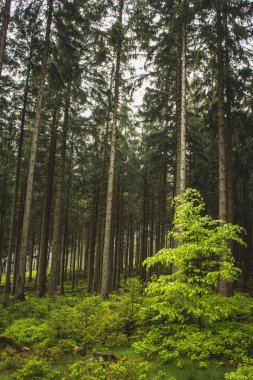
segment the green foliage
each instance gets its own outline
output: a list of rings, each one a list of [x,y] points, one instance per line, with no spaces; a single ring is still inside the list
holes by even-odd
[[[19,370],[15,376],[15,379],[20,380],[33,380],[42,379],[46,380],[55,379],[59,374],[59,372],[55,370],[52,370],[46,361],[42,360],[37,357],[33,357],[33,358],[27,361],[21,370]]]
[[[244,229],[238,226],[227,223],[223,224],[218,220],[214,220],[208,215],[202,216],[205,206],[202,198],[197,190],[191,189],[187,189],[182,197],[179,196],[174,199],[175,212],[173,229],[168,236],[181,243],[175,248],[163,249],[157,253],[154,257],[148,258],[144,263],[148,268],[158,263],[166,265],[174,264],[179,270],[169,278],[172,282],[178,282],[188,284],[191,295],[202,295],[207,294],[211,291],[217,289],[220,278],[231,282],[235,280],[240,272],[234,265],[234,261],[229,244],[231,240],[245,246],[241,236]]]
[[[165,361],[177,358],[188,358],[199,361],[202,367],[209,357],[224,357],[228,359],[239,360],[246,356],[253,346],[252,331],[251,324],[246,322],[252,310],[252,304],[247,297],[238,295],[227,299],[216,292],[220,278],[232,281],[237,278],[239,271],[235,266],[228,240],[233,240],[243,245],[240,235],[244,229],[228,224],[222,224],[208,216],[201,216],[204,209],[204,203],[199,193],[192,189],[187,189],[183,197],[175,197],[175,217],[173,229],[169,235],[181,243],[176,248],[164,249],[159,252],[153,257],[146,260],[145,264],[149,267],[158,263],[168,265],[172,264],[178,267],[178,271],[171,275],[164,275],[152,281],[147,287],[146,292],[148,296],[142,312],[143,320],[146,330],[145,337],[133,345],[136,349],[149,355],[159,354],[160,358]]]
[[[225,374],[225,379],[228,380],[252,380],[253,376],[253,360],[247,360],[246,363],[239,365],[236,371],[235,371]]]
[[[124,357],[117,362],[118,363],[113,363],[110,367],[109,376],[108,374],[108,379],[113,380],[143,380],[148,379],[147,375],[149,371],[150,367],[150,365],[147,361],[143,361],[143,359],[139,357]]]
[[[70,366],[70,372],[69,379],[102,380],[106,379],[111,380],[143,380],[147,379],[147,374],[150,368],[149,362],[143,360],[141,357],[124,357],[115,363],[114,362],[110,363],[106,362],[102,359],[97,359],[91,358],[87,360],[83,361],[79,361]]]
[[[9,357],[0,361],[0,373],[3,373],[5,371],[13,371],[19,369],[21,365],[21,361],[20,358],[13,357]]]
[[[0,323],[0,332],[1,334],[10,323],[8,310],[6,310],[6,309],[0,302],[0,316],[1,314]]]
[[[84,361],[79,361],[70,366],[70,372],[68,378],[69,379],[90,380],[104,380],[105,378],[105,374],[106,372],[104,362],[103,360],[96,360],[92,358],[91,359]]]
[[[19,343],[26,344],[32,344],[40,342],[44,340],[48,335],[48,330],[46,322],[33,318],[26,318],[24,319],[19,319],[13,322],[11,326],[8,327],[5,331],[6,334],[16,339]]]
[[[139,279],[135,278],[130,278],[121,283],[121,287],[118,296],[116,296],[114,305],[116,313],[118,318],[121,322],[123,331],[126,336],[132,336],[136,330],[138,326],[140,310],[142,304],[144,300],[142,295],[143,287]]]

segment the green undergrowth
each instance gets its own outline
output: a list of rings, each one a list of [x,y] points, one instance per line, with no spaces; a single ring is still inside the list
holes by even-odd
[[[228,359],[221,353],[213,360],[211,354],[204,360],[200,358],[190,358],[182,352],[180,357],[169,360],[161,360],[155,351],[151,356],[145,352],[137,353],[133,346],[142,346],[142,341],[146,343],[151,330],[143,316],[144,311],[147,304],[147,296],[142,294],[142,287],[138,280],[130,280],[120,292],[112,296],[109,301],[103,302],[100,297],[83,294],[60,296],[49,298],[40,299],[30,294],[23,303],[15,301],[12,297],[8,298],[1,296],[0,301],[1,317],[0,342],[1,338],[9,339],[9,344],[0,344],[0,380],[23,379],[74,379],[97,380],[106,378],[113,380],[150,379],[154,380],[165,379],[178,380],[225,379],[224,374],[233,370],[241,361],[236,359],[237,351],[234,360]],[[244,323],[249,324],[251,320],[251,313],[252,307],[250,298],[244,297],[244,306],[241,304],[238,320],[239,331],[235,337],[230,337],[231,342],[227,350],[232,350],[233,339],[237,339],[244,329]],[[192,341],[192,346],[188,344],[187,348],[193,356],[196,349],[205,351],[205,346],[199,336],[197,341]],[[99,352],[115,355],[116,361],[105,360],[101,357],[93,357]],[[224,322],[222,331],[226,331],[229,325]],[[164,343],[163,338],[164,330],[163,328],[160,346]],[[240,341],[237,345],[245,345],[245,341]],[[187,328],[182,325],[181,334]],[[159,341],[159,334],[156,330],[155,335]],[[237,378],[231,374],[229,380]],[[237,302],[241,302],[241,298],[237,296]],[[245,364],[243,368],[239,369],[245,373]],[[151,348],[154,343],[152,334]],[[252,343],[248,334],[249,341],[248,346]],[[180,345],[180,340],[174,343]],[[203,327],[203,334],[207,331]],[[192,334],[189,341],[194,338]],[[243,380],[251,378],[242,377]]]
[[[24,380],[50,379],[75,380],[160,380],[198,380],[203,379],[252,380],[253,330],[253,302],[250,296],[243,294],[236,294],[230,297],[221,296],[218,291],[220,279],[231,282],[237,279],[240,271],[235,265],[229,242],[232,240],[243,246],[243,229],[237,226],[221,223],[207,215],[203,216],[204,204],[200,195],[196,190],[188,189],[182,198],[175,198],[175,212],[174,227],[169,236],[181,243],[177,247],[163,249],[144,262],[148,268],[161,264],[168,269],[171,264],[179,269],[173,274],[166,274],[152,278],[145,288],[137,278],[132,278],[122,282],[119,292],[111,295],[109,301],[103,301],[100,296],[96,296],[85,293],[84,288],[79,286],[73,293],[70,284],[66,284],[66,295],[39,299],[33,295],[31,282],[25,302],[18,302],[12,297],[0,296],[0,372],[2,377],[9,373],[9,379]]]

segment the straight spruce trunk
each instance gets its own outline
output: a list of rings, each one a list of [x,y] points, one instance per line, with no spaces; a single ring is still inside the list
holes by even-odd
[[[105,234],[104,241],[103,258],[102,271],[101,290],[101,294],[103,299],[108,299],[109,295],[110,277],[110,261],[111,263],[110,250],[111,227],[112,221],[112,206],[113,196],[114,174],[115,158],[116,144],[116,140],[118,117],[119,90],[120,84],[120,71],[121,61],[122,41],[119,41],[116,51],[116,62],[115,75],[114,98],[114,105],[112,127],[111,145],[110,158],[108,180],[107,198],[106,207]],[[124,0],[119,0],[119,8],[118,21],[122,26],[123,10],[124,4]]]
[[[11,290],[11,282],[10,280],[12,263],[14,254],[16,236],[17,222],[17,213],[18,199],[20,179],[21,164],[21,160],[23,152],[24,131],[26,114],[27,110],[28,96],[29,85],[31,69],[31,62],[33,50],[33,44],[31,39],[30,52],[27,69],[26,80],[24,92],[24,97],[21,118],[20,132],[18,145],[18,149],[16,170],[14,192],[12,204],[11,218],[10,227],[8,247],[7,265],[6,272],[6,278],[4,292],[7,294],[9,294]]]
[[[226,127],[225,131],[226,145],[226,153],[227,175],[227,220],[230,224],[234,222],[233,207],[234,189],[233,158],[232,139],[233,135],[232,114],[233,90],[231,84],[231,67],[229,49],[229,40],[228,17],[228,3],[226,0],[224,9],[225,27],[225,68],[224,83],[226,103],[225,106],[226,112]],[[233,245],[231,242],[231,248]]]
[[[120,174],[118,177],[116,194],[114,202],[116,207],[114,208],[115,228],[115,233],[112,234],[112,237],[115,243],[114,244],[114,252],[113,259],[112,272],[113,276],[111,277],[113,278],[112,285],[112,290],[116,290],[117,279],[118,269],[119,257],[120,237],[120,203],[121,205],[120,198]]]
[[[22,185],[21,191],[20,198],[19,202],[20,206],[17,220],[18,222],[17,232],[15,242],[15,250],[13,268],[13,274],[12,285],[11,294],[14,295],[15,293],[16,285],[16,281],[18,268],[20,251],[21,241],[22,227],[24,211],[25,199],[25,184]]]
[[[12,0],[6,0],[5,2],[2,20],[2,24],[0,38],[0,77],[2,76],[2,72],[4,56],[6,43],[8,27],[9,25],[10,14],[11,4]]]
[[[179,181],[179,194],[182,195],[186,188],[186,25],[185,14],[183,15],[182,32],[182,41],[181,64],[181,110],[180,119],[181,123],[180,134],[180,158]]]
[[[93,285],[94,271],[95,258],[96,246],[97,224],[98,213],[99,193],[99,187],[97,183],[96,183],[94,188],[93,207],[91,222],[91,233],[90,248],[88,257],[87,278],[87,292],[92,292]]]
[[[31,149],[28,172],[26,195],[21,238],[21,242],[19,262],[15,292],[15,297],[20,300],[24,300],[24,289],[26,269],[27,255],[28,238],[30,217],[32,200],[34,175],[36,156],[37,154],[39,129],[41,120],[43,98],[44,94],[44,90],[47,68],[50,39],[51,28],[53,8],[53,0],[48,0],[48,12],[45,42],[42,63],[40,83],[39,87],[36,110],[35,120],[33,132]]]
[[[3,186],[3,191],[1,203],[0,212],[0,282],[1,284],[2,270],[3,270],[2,265],[3,254],[4,248],[3,250],[4,238],[4,228],[5,222],[6,204],[6,200],[7,184],[7,180],[9,172],[9,157],[8,155],[6,156],[5,165],[4,178],[2,188]]]
[[[48,256],[48,247],[50,227],[51,217],[51,209],[53,190],[54,175],[55,163],[56,147],[57,141],[57,128],[59,113],[59,109],[55,107],[53,113],[51,128],[51,132],[49,152],[47,174],[47,180],[45,192],[42,222],[40,244],[40,248],[39,257],[37,286],[38,296],[42,298],[45,294],[46,282],[46,276]]]
[[[144,180],[143,199],[142,222],[142,229],[141,242],[140,261],[139,266],[140,264],[140,277],[142,281],[146,281],[147,274],[146,272],[146,268],[142,265],[143,261],[147,258],[148,248],[148,232],[149,212],[149,196],[147,180],[146,176]]]
[[[69,116],[71,93],[71,83],[69,80],[66,91],[66,95],[63,124],[62,137],[60,156],[58,181],[56,193],[54,215],[53,227],[52,248],[51,266],[49,283],[48,290],[48,295],[53,296],[56,292],[58,277],[58,266],[60,250],[61,241],[60,240],[60,228],[61,224],[62,204],[63,192],[64,188],[65,166],[67,143],[67,139],[69,124]]]
[[[61,261],[61,266],[60,287],[60,294],[63,295],[64,293],[64,282],[66,278],[67,274],[68,261],[68,257],[69,237],[69,221],[68,223],[69,213],[70,193],[70,180],[71,176],[69,176],[67,188],[66,204],[65,209],[64,231],[63,246]]]
[[[186,47],[187,43],[186,38],[186,2],[184,2],[184,6],[182,23],[181,32],[182,33],[181,40],[181,63],[179,68],[181,75],[180,86],[181,84],[180,119],[180,131],[178,131],[180,137],[177,141],[177,158],[179,169],[177,169],[176,188],[176,195],[182,195],[186,188]],[[172,273],[174,273],[179,269],[174,265],[172,265]],[[180,245],[180,241],[175,241],[174,246]]]
[[[104,189],[104,184],[102,180],[102,186],[98,188],[98,192],[101,193],[98,198],[97,215],[98,220],[97,221],[96,245],[95,255],[94,268],[94,272],[92,288],[92,293],[98,293],[100,289],[100,277],[101,267],[102,247],[103,225],[104,220],[103,219],[103,209],[104,201],[102,193],[102,189]]]
[[[130,233],[129,250],[129,261],[128,276],[132,277],[134,268],[134,249],[135,243],[134,245],[135,239],[135,233],[134,228],[133,215],[131,210],[130,219]]]
[[[219,165],[219,218],[222,224],[227,222],[228,215],[227,214],[227,168],[225,136],[225,105],[224,82],[224,54],[223,50],[224,30],[222,12],[222,6],[218,4],[217,15],[217,62],[218,76],[217,85],[218,105],[217,109],[218,127],[218,143]],[[221,295],[226,296],[230,296],[230,288],[228,283],[226,280],[220,279],[219,286],[219,291]],[[222,256],[220,259],[223,260]]]
[[[95,257],[94,272],[92,289],[92,293],[99,293],[101,290],[101,276],[103,248],[104,243],[105,221],[106,197],[105,195],[106,191],[106,169],[108,165],[108,138],[112,107],[112,88],[113,88],[115,65],[112,65],[110,80],[110,85],[108,93],[108,104],[106,120],[106,128],[103,146],[102,158],[103,160],[102,178],[101,180],[99,201],[98,208],[97,236]]]

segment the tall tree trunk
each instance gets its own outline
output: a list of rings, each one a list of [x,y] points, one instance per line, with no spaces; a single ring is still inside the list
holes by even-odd
[[[117,280],[118,267],[119,259],[120,235],[120,207],[121,203],[120,196],[120,174],[118,177],[116,194],[114,202],[116,207],[114,208],[115,212],[114,211],[115,217],[114,215],[115,221],[115,233],[112,234],[112,238],[115,242],[114,254],[113,256],[112,275],[112,279],[113,277],[112,284],[112,288],[113,292],[116,288]]]
[[[118,229],[116,237],[117,247],[117,257],[115,269],[116,275],[116,279],[115,286],[113,290],[118,290],[120,283],[121,274],[123,271],[123,264],[124,242],[124,223],[123,219],[124,213],[124,204],[123,200],[124,188],[124,173],[123,173],[119,175],[119,180],[118,197],[119,201],[118,208],[118,222],[117,220]]]
[[[73,253],[72,270],[72,291],[76,290],[75,289],[76,283],[76,264],[77,248],[78,230],[78,206],[77,204],[76,211],[76,216],[75,227],[73,235],[74,239],[73,244]],[[63,255],[64,250],[64,248],[62,253]]]
[[[0,38],[0,78],[2,75],[2,71],[4,56],[6,43],[8,27],[9,23],[10,15],[11,4],[12,0],[6,0],[5,2],[3,16],[2,20],[2,24]]]
[[[29,263],[29,274],[28,281],[31,282],[32,282],[32,275],[33,267],[34,257],[35,241],[35,229],[33,226],[32,236],[30,252]]]
[[[231,86],[230,65],[229,47],[228,40],[228,34],[229,32],[227,22],[228,15],[227,8],[227,1],[226,3],[224,12],[226,33],[225,40],[225,86],[226,102],[225,106],[226,110],[226,127],[225,131],[226,147],[226,153],[227,175],[227,222],[234,224],[234,185],[233,154],[232,144],[233,145],[232,139],[233,135],[232,114],[232,109],[233,94]],[[233,284],[229,282],[228,287],[228,295],[232,296],[233,292]],[[234,245],[232,240],[229,243],[233,256],[234,254]]]
[[[140,263],[140,276],[141,280],[146,281],[146,268],[142,265],[143,261],[147,258],[148,246],[148,230],[149,210],[149,196],[148,189],[147,180],[146,176],[144,180],[143,199],[142,222],[142,229],[141,242]]]
[[[177,58],[178,63],[176,81],[176,164],[174,182],[174,191],[175,195],[179,195],[180,173],[180,162],[181,156],[180,158],[181,148],[181,104],[182,98],[181,100],[181,95],[182,89],[181,91],[182,71],[182,63],[181,59],[182,53],[182,38],[178,40],[178,50],[177,48],[178,54],[178,60]]]
[[[218,104],[217,114],[218,118],[218,136],[219,158],[219,219],[221,220],[221,224],[226,223],[228,218],[227,211],[227,166],[226,155],[225,132],[225,107],[224,84],[224,57],[222,44],[224,39],[223,21],[222,14],[222,7],[223,6],[219,5],[217,11],[217,54],[218,76],[217,86]],[[230,288],[228,283],[225,279],[220,279],[219,288],[219,292],[224,296],[230,296]],[[221,256],[221,260],[223,259]]]
[[[71,83],[69,82],[67,86],[63,125],[61,151],[59,168],[59,172],[55,203],[52,244],[52,250],[51,267],[49,284],[48,293],[51,297],[55,294],[57,285],[57,272],[59,256],[60,240],[60,232],[62,201],[62,197],[64,185],[65,167],[67,140],[69,121],[70,100],[71,94]]]
[[[92,292],[93,283],[94,271],[94,263],[96,247],[97,222],[98,212],[99,192],[99,188],[97,182],[94,189],[93,208],[91,222],[91,234],[90,247],[88,259],[87,276],[87,290],[88,292]]]
[[[50,142],[48,163],[47,176],[47,180],[45,192],[43,212],[41,232],[40,245],[39,259],[38,270],[38,281],[37,288],[39,297],[43,297],[45,295],[46,279],[46,275],[48,256],[48,247],[50,224],[51,207],[52,201],[53,187],[55,164],[55,159],[57,139],[57,127],[59,114],[59,110],[55,106],[53,113],[53,118],[51,128],[51,138]]]
[[[20,132],[18,146],[17,162],[16,171],[14,191],[12,207],[8,247],[7,266],[5,287],[4,291],[6,294],[10,293],[11,287],[11,282],[10,280],[13,255],[15,247],[15,243],[17,224],[17,213],[18,199],[20,178],[21,160],[23,152],[24,130],[25,125],[25,121],[27,110],[28,101],[29,85],[30,78],[32,66],[31,64],[33,52],[33,43],[34,35],[32,35],[30,45],[30,50],[27,68],[26,79],[25,85],[24,92],[23,106],[21,116]]]
[[[9,155],[6,156],[5,168],[3,185],[3,191],[1,204],[0,211],[0,282],[1,284],[2,270],[3,269],[2,267],[3,263],[2,263],[4,247],[4,224],[6,204],[6,195],[7,179],[9,171]],[[7,147],[8,151],[9,150],[8,148],[10,147]]]
[[[36,157],[37,153],[38,141],[38,136],[41,118],[42,110],[42,104],[43,100],[48,58],[50,39],[51,28],[53,8],[53,0],[48,0],[48,14],[44,49],[42,63],[41,75],[38,96],[32,142],[29,164],[28,173],[27,184],[24,213],[22,230],[21,245],[20,252],[19,263],[15,293],[15,297],[20,300],[24,300],[24,289],[26,268],[27,254],[28,237],[30,217],[31,207],[32,201],[33,185],[35,166]]]
[[[179,193],[181,196],[184,192],[186,187],[186,25],[185,14],[184,16],[182,27],[182,41],[181,64],[181,115],[180,120],[181,118],[180,139],[180,160],[179,181]]]
[[[134,256],[134,249],[135,233],[134,229],[133,214],[131,209],[130,218],[130,233],[129,250],[129,261],[128,276],[130,276],[130,278],[133,274]]]
[[[179,164],[179,171],[177,168],[177,176],[176,191],[177,195],[182,195],[186,188],[186,50],[187,44],[186,37],[187,39],[186,30],[186,3],[184,2],[183,18],[182,23],[182,28],[181,51],[181,78],[180,82],[181,88],[180,114],[180,131],[178,131],[180,137],[177,143],[177,161],[179,158],[178,166]],[[172,273],[175,273],[178,269],[173,263],[172,268]],[[180,241],[175,241],[174,246],[180,245]]]
[[[15,246],[14,260],[13,267],[13,272],[12,287],[11,292],[13,296],[15,293],[16,285],[16,281],[18,270],[19,258],[21,242],[22,228],[23,219],[25,202],[25,190],[26,184],[24,183],[21,189],[20,199],[19,202],[20,206],[18,215],[17,219],[18,223],[17,232],[14,246]]]
[[[124,254],[124,276],[125,282],[129,274],[129,263],[130,259],[129,255],[130,249],[130,243],[131,225],[131,197],[129,192],[128,203],[128,211],[126,235],[126,242]]]
[[[232,117],[231,111],[233,99],[233,92],[231,86],[231,73],[229,49],[229,31],[227,23],[228,21],[228,11],[227,7],[228,3],[226,0],[224,9],[225,27],[225,83],[224,87],[225,87],[226,102],[225,106],[226,112],[226,128],[225,132],[226,144],[226,153],[227,175],[227,221],[232,224],[234,218],[233,211],[234,185],[233,174],[233,159],[232,138],[233,134]],[[231,242],[231,247],[233,245]]]
[[[97,213],[97,223],[96,244],[95,258],[94,265],[94,272],[92,288],[92,293],[96,293],[99,292],[100,286],[100,278],[101,266],[102,250],[102,246],[103,240],[102,242],[103,232],[103,210],[104,200],[102,192],[104,188],[104,184],[102,180],[102,186],[98,188],[101,192],[101,194],[98,198]]]
[[[108,183],[106,209],[105,232],[104,242],[103,257],[102,273],[101,292],[103,299],[107,299],[109,295],[109,286],[110,260],[111,262],[110,253],[110,239],[111,235],[112,213],[113,188],[114,180],[115,153],[116,149],[116,135],[117,131],[118,111],[119,96],[120,78],[121,55],[122,49],[122,41],[119,41],[117,48],[117,52],[115,74],[114,101],[114,106],[112,126],[111,146]],[[119,9],[118,22],[122,25],[123,10],[124,4],[124,0],[119,0]]]
[[[68,221],[69,213],[70,193],[70,189],[71,185],[70,184],[70,180],[71,176],[69,176],[67,190],[66,202],[65,211],[64,232],[63,246],[62,255],[61,269],[60,284],[60,294],[63,295],[64,293],[64,282],[66,278],[67,273],[68,257],[69,236],[69,225]]]

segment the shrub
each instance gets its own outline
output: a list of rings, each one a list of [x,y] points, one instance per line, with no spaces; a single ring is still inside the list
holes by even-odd
[[[5,331],[5,333],[16,339],[19,343],[26,344],[34,344],[42,341],[47,337],[48,331],[46,323],[34,318],[25,318],[14,321],[12,325],[8,327]]]
[[[59,374],[59,372],[55,370],[52,370],[46,362],[46,361],[40,359],[36,357],[34,357],[25,363],[25,364],[21,370],[19,370],[15,376],[16,379],[21,380],[37,380],[41,379],[46,380],[55,379]]]
[[[252,380],[253,378],[253,360],[247,360],[246,363],[239,365],[236,371],[235,371],[225,374],[225,379],[228,380]]]
[[[83,361],[79,361],[70,366],[70,374],[68,375],[68,379],[89,380],[102,380],[106,379],[111,380],[143,380],[147,379],[147,374],[149,370],[149,364],[140,357],[132,357],[130,358],[124,357],[115,363],[113,362],[105,362],[102,358],[98,359],[91,358],[87,360]]]
[[[106,376],[105,362],[101,359],[97,360],[92,358],[85,361],[79,361],[73,364],[69,367],[70,372],[67,379],[89,380],[103,380],[106,378],[105,374]]]
[[[9,357],[5,359],[0,361],[0,373],[3,373],[5,371],[12,371],[16,370],[20,368],[21,364],[20,358],[13,357]]]
[[[150,367],[149,363],[147,361],[143,361],[143,359],[138,357],[124,357],[117,362],[118,363],[112,363],[114,364],[110,365],[109,372],[107,378],[110,380],[144,380],[148,378],[147,376],[148,370],[149,372]]]

